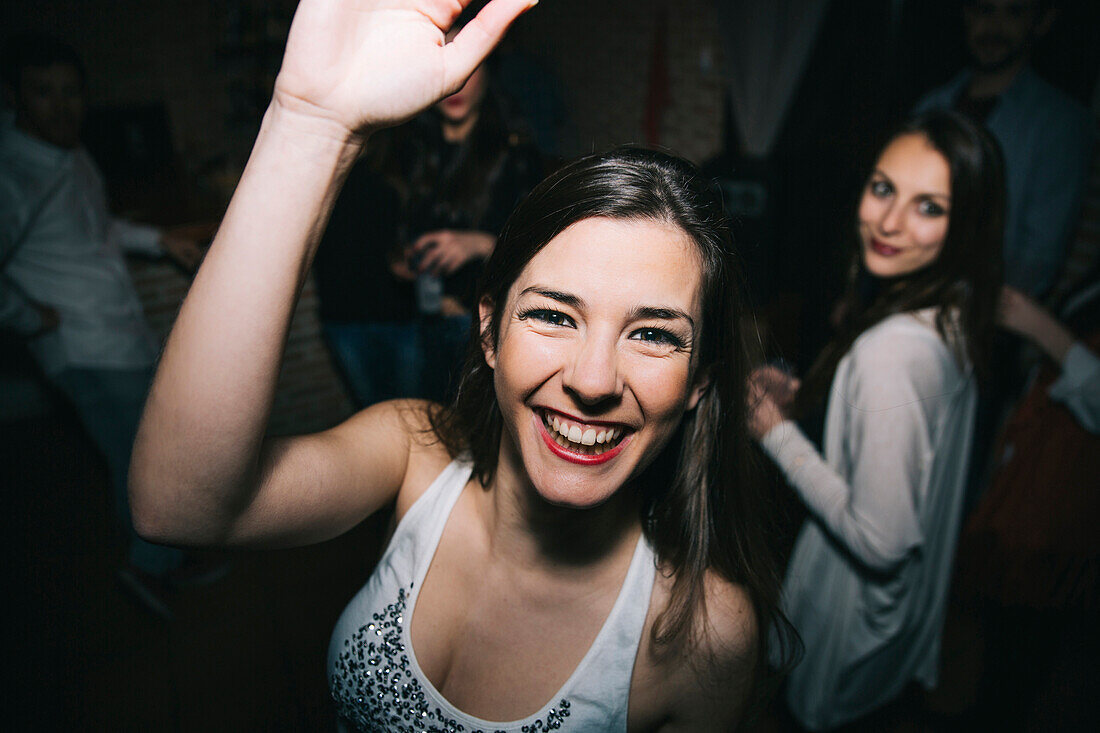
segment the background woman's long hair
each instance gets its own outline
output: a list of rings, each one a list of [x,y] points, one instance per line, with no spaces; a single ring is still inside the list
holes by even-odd
[[[479,108],[477,121],[467,138],[453,147],[442,141],[442,129],[437,110],[429,110],[408,123],[378,135],[368,153],[370,165],[382,175],[398,194],[404,213],[402,218],[422,230],[445,227],[468,229],[478,229],[489,206],[506,158],[515,139],[490,81]],[[414,238],[420,231],[402,232],[405,241]]]
[[[654,649],[692,649],[705,625],[704,577],[708,569],[745,588],[756,609],[758,635],[758,663],[762,672],[768,659],[768,635],[778,631],[784,645],[792,640],[778,606],[780,585],[772,539],[772,496],[763,484],[747,429],[745,385],[749,367],[741,324],[743,282],[735,260],[727,221],[717,190],[688,163],[668,154],[635,148],[622,148],[576,161],[547,178],[513,213],[483,274],[478,296],[496,306],[483,338],[496,345],[508,291],[528,262],[554,237],[575,222],[593,217],[655,220],[674,224],[690,235],[700,251],[703,273],[702,320],[696,369],[711,380],[696,408],[686,414],[675,436],[639,479],[642,528],[664,567],[676,573],[670,601],[655,624],[653,638]],[[432,414],[432,428],[453,455],[470,454],[479,481],[487,487],[495,475],[503,423],[495,396],[492,371],[486,363],[475,323],[459,392],[453,404]],[[771,654],[772,661],[791,654]]]
[[[824,401],[839,361],[860,335],[890,315],[936,306],[936,329],[955,354],[961,368],[971,365],[979,378],[987,374],[997,299],[1001,285],[1005,198],[1003,157],[997,143],[984,129],[956,112],[935,111],[910,119],[889,137],[889,142],[909,134],[922,135],[947,161],[950,172],[951,196],[949,223],[943,247],[935,261],[914,273],[892,278],[875,278],[864,268],[862,246],[857,236],[852,236],[853,250],[846,291],[840,304],[843,316],[836,335],[807,372],[793,412],[802,417]]]
[[[495,217],[499,183],[515,147],[528,142],[520,131],[522,127],[510,112],[495,83],[496,54],[491,54],[482,64],[486,87],[477,110],[477,120],[466,138],[454,145],[444,142],[442,114],[433,106],[406,124],[383,131],[372,139],[368,152],[370,166],[382,175],[397,194],[402,208],[401,227],[398,244],[403,247],[424,232],[442,228],[499,231],[505,220],[486,221],[487,216]],[[485,0],[475,0],[464,9],[453,25],[453,29],[461,28],[474,19],[485,4]],[[531,161],[519,161],[540,169],[542,164]],[[514,183],[504,181],[505,190],[510,190]],[[509,201],[508,209],[517,202]]]

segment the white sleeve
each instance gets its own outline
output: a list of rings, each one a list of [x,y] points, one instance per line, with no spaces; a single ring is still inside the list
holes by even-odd
[[[854,356],[846,383],[847,389],[835,398],[843,399],[846,416],[844,442],[851,473],[847,480],[828,464],[793,422],[786,421],[770,431],[762,440],[763,449],[774,459],[813,514],[860,563],[877,572],[891,571],[924,542],[917,507],[926,485],[931,458],[931,415],[942,401],[947,374],[942,355],[922,344],[905,343],[906,339],[923,343],[923,337],[902,334],[900,338],[888,338]]]
[[[1100,435],[1100,359],[1080,342],[1074,342],[1063,359],[1061,376],[1047,389],[1050,398],[1064,404],[1087,431]]]
[[[3,175],[0,179],[0,327],[24,335],[33,333],[42,327],[41,315],[17,284],[8,277],[4,269],[20,244],[29,217],[27,207],[16,182]]]

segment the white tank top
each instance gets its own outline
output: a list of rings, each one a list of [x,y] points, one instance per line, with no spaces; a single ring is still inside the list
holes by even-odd
[[[643,536],[639,540],[618,598],[593,644],[565,684],[537,712],[519,721],[494,722],[468,715],[449,703],[433,686],[418,665],[411,643],[409,624],[420,589],[450,513],[471,474],[471,465],[457,460],[449,465],[402,518],[386,551],[365,586],[353,598],[337,622],[328,650],[328,680],[342,729],[397,732],[525,733],[531,731],[626,731],[630,682],[655,577],[655,555]]]

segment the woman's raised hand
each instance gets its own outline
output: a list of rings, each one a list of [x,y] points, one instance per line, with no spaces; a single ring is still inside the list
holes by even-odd
[[[288,110],[337,124],[351,133],[362,133],[399,123],[460,88],[467,78],[497,44],[510,24],[538,0],[493,0],[447,44],[444,34],[470,0],[300,0],[291,28],[283,63],[275,84],[274,103]]]

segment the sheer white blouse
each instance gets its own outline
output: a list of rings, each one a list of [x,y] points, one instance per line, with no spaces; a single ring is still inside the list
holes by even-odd
[[[818,730],[846,723],[890,701],[914,678],[930,688],[936,682],[940,640],[954,550],[960,524],[977,395],[972,374],[934,329],[934,309],[889,317],[861,335],[839,363],[831,388],[826,416],[823,457],[793,422],[785,421],[766,434],[761,442],[808,507],[811,515],[799,534],[784,583],[783,606],[805,643],[805,656],[789,678],[787,699],[794,715],[808,728]]]

